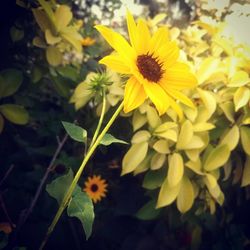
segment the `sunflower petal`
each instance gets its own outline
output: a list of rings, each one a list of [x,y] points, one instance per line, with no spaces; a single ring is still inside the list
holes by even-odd
[[[142,85],[137,81],[135,77],[131,77],[127,82],[125,87],[124,102],[124,111],[125,113],[129,112],[134,109],[141,105],[145,100],[146,99],[146,95]]]
[[[96,25],[95,27],[101,34],[110,45],[112,47],[125,59],[127,59],[127,61],[131,62],[131,58],[133,61],[135,58],[135,52],[129,44],[121,35],[106,27],[101,25]]]
[[[188,88],[192,88],[196,86],[197,84],[197,80],[195,76],[189,71],[189,67],[185,64],[184,63],[176,62],[172,67],[165,70],[164,78],[168,87],[173,88],[177,90],[180,90]]]
[[[173,89],[167,88],[166,89],[167,93],[173,97],[174,98],[178,100],[184,104],[192,108],[196,108],[195,107],[192,101],[186,96],[182,93]]]
[[[123,59],[118,55],[108,55],[99,61],[99,63],[106,65],[109,68],[119,73],[124,74],[130,74],[130,68],[125,64]]]
[[[169,32],[167,28],[168,27],[161,27],[155,32],[150,41],[150,53],[154,53],[156,51],[165,44],[169,42]]]
[[[128,31],[131,44],[135,49],[136,47],[138,37],[137,28],[137,27],[133,17],[129,11],[127,10],[126,18],[127,22]]]
[[[135,48],[138,54],[143,54],[148,52],[149,48],[149,43],[151,38],[149,30],[147,24],[144,19],[139,19],[138,21],[137,28],[138,36],[136,46],[136,48]]]
[[[146,93],[151,100],[154,104],[159,113],[159,115],[161,115],[165,113],[169,106],[169,100],[168,96],[159,84],[151,83],[146,80],[143,83],[144,88]]]
[[[174,42],[167,42],[167,43],[160,47],[158,51],[157,52],[157,56],[158,56],[160,60],[164,62],[164,66],[167,68],[168,68],[175,64],[177,60],[179,57],[179,49],[176,43]]]

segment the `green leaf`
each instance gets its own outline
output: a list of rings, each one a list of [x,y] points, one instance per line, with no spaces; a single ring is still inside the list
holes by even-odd
[[[75,125],[75,124],[63,121],[62,122],[62,123],[66,131],[71,138],[76,141],[81,142],[85,142],[85,140],[87,136],[87,131],[79,126]]]
[[[71,169],[70,169],[67,174],[64,175],[57,178],[51,182],[51,183],[46,186],[46,190],[49,194],[52,197],[56,199],[59,205],[60,205],[69,187],[73,180],[73,173]]]
[[[10,104],[5,104],[0,106],[0,112],[4,115],[6,119],[13,123],[21,125],[23,125],[27,123],[29,119],[29,115],[27,111],[26,111],[24,107],[18,105]]]
[[[0,98],[2,97],[6,97],[12,95],[17,91],[21,84],[23,80],[23,76],[21,71],[14,69],[6,69],[0,72]]]
[[[229,147],[225,144],[221,145],[220,145],[213,149],[212,149],[204,163],[204,166],[203,166],[205,170],[210,171],[214,170],[220,167],[226,163],[230,155],[230,151]]]
[[[154,200],[152,200],[147,203],[136,213],[136,217],[139,219],[144,220],[152,220],[156,218],[157,218],[161,211],[160,209],[156,209],[156,201]]]
[[[109,145],[113,143],[128,144],[128,143],[122,140],[116,138],[110,134],[106,133],[100,142],[101,145],[105,145],[105,146]]]
[[[14,26],[12,26],[10,30],[10,35],[13,42],[16,42],[22,40],[24,36],[24,31],[22,29],[18,28],[17,28]]]
[[[80,220],[82,225],[85,232],[86,238],[87,239],[89,238],[92,232],[92,228],[95,215],[94,213],[94,209],[92,201],[87,195],[87,194],[81,191],[80,187],[77,187],[74,192],[72,198],[69,203],[67,210],[68,216],[72,217],[76,217]]]
[[[50,77],[54,80],[52,82],[55,89],[58,93],[60,95],[65,98],[68,98],[70,94],[70,87],[68,83],[69,81],[66,79],[59,76],[57,77]]]
[[[162,169],[154,171],[149,171],[145,174],[142,186],[147,189],[152,190],[157,188],[161,186],[166,176],[166,170],[164,168],[160,168]]]

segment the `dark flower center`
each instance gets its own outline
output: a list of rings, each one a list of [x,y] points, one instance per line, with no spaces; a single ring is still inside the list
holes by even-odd
[[[92,192],[96,192],[98,190],[98,186],[96,184],[92,184],[91,186],[91,190]]]
[[[158,83],[161,78],[163,73],[162,67],[162,63],[161,63],[155,58],[151,55],[149,54],[145,54],[147,55],[139,55],[137,58],[137,66],[140,72],[143,76],[143,77],[152,82]]]

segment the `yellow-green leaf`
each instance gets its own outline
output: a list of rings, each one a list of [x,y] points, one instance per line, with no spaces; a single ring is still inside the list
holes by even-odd
[[[188,158],[192,161],[197,161],[198,157],[199,158],[201,151],[200,149],[192,149],[188,150],[185,150],[185,152]]]
[[[215,111],[216,109],[216,100],[214,96],[213,96],[211,92],[198,88],[197,90],[206,108],[208,112],[207,121],[210,118]]]
[[[146,156],[148,149],[148,144],[147,142],[143,142],[141,143],[135,144],[131,146],[131,147],[125,155],[122,162],[122,175],[124,175],[131,172],[135,170],[144,159]]]
[[[133,127],[133,131],[135,131],[140,128],[147,122],[147,118],[145,114],[141,114],[139,110],[135,110],[134,115],[133,113],[132,123]]]
[[[152,170],[156,170],[162,167],[166,159],[166,155],[165,154],[155,153],[152,158],[151,161],[151,168]]]
[[[149,125],[153,128],[155,128],[161,124],[161,120],[156,110],[154,110],[156,109],[150,106],[148,106],[147,109],[147,117]]]
[[[201,163],[200,159],[195,160],[197,161],[189,161],[185,163],[185,166],[192,170],[194,172],[199,175],[204,175],[204,173],[202,171],[201,167]]]
[[[172,187],[177,185],[181,180],[183,176],[184,172],[184,167],[183,160],[182,156],[178,153],[174,153],[174,154],[169,156],[169,164],[168,173],[167,177],[169,185],[170,186]]]
[[[218,68],[220,61],[218,59],[209,57],[209,58],[204,59],[199,67],[199,69],[196,74],[198,81],[199,84],[203,83],[214,73],[215,73],[217,68]]]
[[[62,30],[64,31],[61,32],[61,36],[68,42],[79,52],[83,51],[82,50],[82,46],[81,42],[82,38],[80,34],[74,29],[70,27],[68,27]]]
[[[73,16],[71,11],[69,7],[66,5],[60,5],[56,10],[55,15],[55,19],[57,30],[60,31],[67,26],[70,22]]]
[[[132,138],[131,142],[134,144],[136,143],[140,143],[143,142],[148,141],[151,136],[151,134],[146,130],[143,130],[139,131],[135,134],[134,135]]]
[[[177,197],[177,207],[180,212],[183,213],[187,212],[192,206],[194,201],[194,191],[193,186],[191,182],[188,177],[184,176],[183,177],[181,183],[180,190]]]
[[[241,186],[244,187],[248,185],[250,185],[250,156],[247,156],[244,167],[244,171],[243,172]]]
[[[215,148],[211,150],[204,163],[204,164],[203,168],[207,171],[211,171],[216,169],[220,167],[226,163],[230,155],[230,150],[228,146],[224,144],[222,145],[220,145]]]
[[[248,75],[245,71],[237,71],[229,81],[229,84],[226,86],[233,87],[240,87],[245,85],[250,82],[250,79]]]
[[[178,140],[176,146],[177,149],[181,149],[186,147],[190,141],[193,136],[193,128],[192,123],[188,120],[186,120],[182,125],[179,135]]]
[[[33,14],[37,23],[42,31],[45,32],[46,29],[51,29],[51,24],[49,19],[44,10],[36,8],[37,9],[32,9]]]
[[[171,140],[175,142],[177,141],[177,132],[175,130],[169,129],[171,130],[167,130],[167,131],[155,134],[156,136]]]
[[[156,142],[155,143],[153,146],[154,149],[159,153],[164,154],[168,154],[170,152],[169,147],[167,140],[161,139]]]
[[[250,155],[250,128],[245,126],[242,126],[240,129],[241,141],[243,148],[246,154]]]
[[[205,145],[204,142],[199,136],[195,135],[191,138],[191,139],[189,143],[182,147],[181,149],[185,150],[198,149],[202,148]]]
[[[46,50],[46,55],[47,61],[48,61],[50,65],[55,66],[59,66],[57,65],[61,64],[62,60],[62,55],[58,48],[53,46],[49,46]]]
[[[235,111],[237,111],[242,107],[246,105],[249,101],[250,97],[250,89],[246,87],[243,86],[243,87],[238,88],[234,95],[234,99]]]
[[[215,125],[211,123],[203,122],[199,122],[201,123],[197,123],[193,125],[193,131],[196,132],[201,132],[210,130],[216,127],[215,126]]]
[[[161,187],[160,192],[158,198],[157,204],[157,208],[158,208],[169,205],[175,200],[179,192],[180,188],[180,182],[175,186],[171,187],[168,182],[168,179],[166,178],[162,186]]]
[[[54,36],[51,32],[51,30],[47,29],[46,28],[45,34],[45,38],[48,44],[53,45],[61,41],[61,38],[58,36]]]
[[[230,101],[220,104],[220,107],[223,111],[225,115],[230,122],[234,123],[235,119],[234,121],[234,113],[235,115],[234,107],[233,103]]]
[[[29,115],[28,113],[23,106],[16,105],[12,104],[5,104],[0,106],[0,111],[7,120],[11,121],[11,122],[16,124],[23,125],[27,123],[29,119]]]
[[[221,144],[226,144],[229,148],[232,151],[237,145],[238,144],[240,135],[238,126],[236,125],[234,125],[231,129],[227,130],[227,131],[224,136],[220,143]]]
[[[177,124],[173,122],[166,122],[160,125],[155,129],[154,133],[161,133],[173,128],[176,128],[177,126]]]

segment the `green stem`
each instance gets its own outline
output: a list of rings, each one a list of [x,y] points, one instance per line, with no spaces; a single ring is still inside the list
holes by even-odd
[[[90,147],[88,152],[77,172],[66,194],[65,195],[63,200],[46,234],[45,238],[42,243],[39,249],[40,250],[42,250],[46,244],[47,241],[50,235],[53,231],[61,215],[68,204],[76,185],[82,173],[85,166],[97,147],[104,136],[119,114],[123,107],[124,102],[122,102],[113,115],[100,134],[97,138],[92,147]]]
[[[105,90],[103,90],[102,93],[103,97],[102,108],[100,118],[95,132],[91,142],[90,147],[91,148],[96,140],[96,139],[98,135],[103,121],[105,113],[106,105],[106,101]]]

